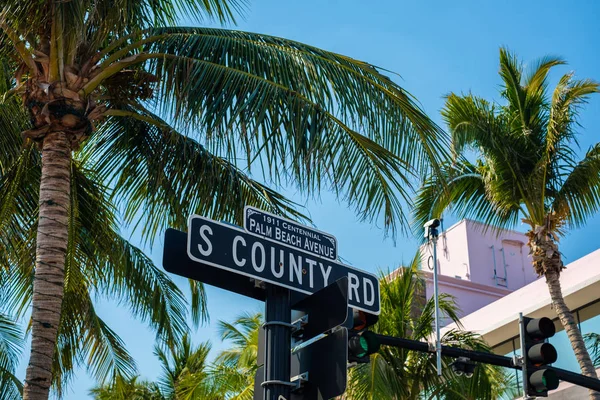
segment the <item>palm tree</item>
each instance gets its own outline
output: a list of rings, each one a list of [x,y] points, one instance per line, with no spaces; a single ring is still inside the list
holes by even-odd
[[[194,348],[186,334],[180,346],[173,348],[167,353],[160,347],[156,347],[155,354],[160,361],[163,373],[158,384],[166,400],[192,399],[205,400],[224,400],[225,398],[222,393],[226,390],[219,385],[219,381],[214,379],[207,359],[211,346],[207,341]]]
[[[600,334],[592,332],[583,336],[588,348],[591,350],[592,358],[592,362],[595,368],[600,367]]]
[[[458,159],[446,166],[443,172],[425,182],[416,204],[416,224],[438,215],[451,206],[460,217],[472,217],[499,227],[513,227],[520,219],[529,226],[527,237],[535,271],[546,278],[552,301],[552,305],[565,329],[584,375],[596,378],[596,374],[577,325],[563,298],[559,279],[563,264],[558,244],[566,229],[583,225],[587,218],[600,208],[600,143],[591,147],[581,159],[576,155],[578,110],[591,94],[599,92],[599,84],[590,80],[576,80],[571,72],[561,77],[550,96],[548,92],[548,74],[553,67],[564,64],[563,60],[551,57],[543,58],[525,76],[522,66],[514,55],[504,48],[500,52],[500,73],[503,83],[501,94],[505,104],[494,104],[471,94],[463,95],[449,94],[442,114],[451,131],[453,149]],[[459,156],[467,149],[473,149],[480,158],[474,164]],[[592,398],[600,398],[600,393],[590,393]],[[447,184],[446,190],[440,190],[442,182]]]
[[[222,351],[218,356],[216,360],[219,362],[242,369],[251,369],[256,368],[256,363],[258,351],[258,343],[259,331],[264,321],[261,313],[245,313],[237,317],[233,322],[219,321],[218,326],[218,331],[223,341],[231,341],[233,345],[231,348]]]
[[[178,340],[187,330],[185,296],[166,275],[139,249],[131,244],[119,234],[115,207],[111,203],[108,190],[89,162],[75,158],[70,165],[71,180],[68,221],[68,240],[65,247],[63,299],[55,346],[52,350],[45,348],[44,359],[52,362],[50,367],[52,374],[48,376],[59,394],[72,377],[75,366],[84,365],[101,382],[116,373],[126,376],[134,376],[136,367],[133,359],[116,333],[96,314],[93,298],[106,298],[119,301],[129,306],[133,314],[153,328],[159,337],[170,342]],[[0,304],[18,319],[27,315],[32,298],[35,269],[36,232],[38,225],[38,196],[42,158],[33,142],[22,140],[21,132],[28,124],[28,116],[19,98],[13,97],[0,102],[0,139],[3,151],[0,155],[0,226]],[[192,283],[195,295],[193,306],[194,316],[199,320],[205,317],[201,287],[198,283]],[[11,83],[7,63],[0,63],[0,92],[6,94]],[[47,316],[47,310],[42,307],[43,317]],[[46,322],[43,329],[53,329]]]
[[[92,219],[93,213],[119,206],[125,221],[134,224],[149,243],[166,226],[184,228],[188,214],[198,213],[222,220],[241,221],[243,206],[249,204],[292,217],[301,216],[285,198],[246,176],[237,164],[239,155],[247,170],[259,168],[271,182],[292,182],[308,194],[327,186],[356,209],[364,219],[382,218],[391,231],[407,222],[401,199],[408,199],[409,181],[415,171],[422,172],[443,147],[444,135],[416,105],[414,99],[373,65],[289,40],[232,30],[176,27],[178,14],[199,20],[208,17],[223,22],[232,21],[242,2],[235,0],[124,0],[36,1],[5,0],[0,9],[0,64],[6,77],[1,92],[6,107],[2,113],[1,129],[18,130],[23,135],[0,135],[3,150],[0,161],[2,172],[2,242],[9,264],[23,271],[16,292],[33,292],[20,307],[32,306],[32,350],[24,386],[24,399],[46,399],[57,370],[53,362],[66,369],[75,342],[59,340],[64,318],[80,318],[72,324],[93,324],[110,337],[95,314],[87,293],[99,276],[112,283],[129,278],[113,264],[119,253],[148,266],[143,254],[114,234],[104,244],[115,252],[111,259],[105,250],[96,262],[97,242],[115,231]],[[163,303],[156,299],[160,311],[144,314],[163,329],[168,325]],[[66,297],[83,305],[86,314],[66,315]],[[199,285],[192,287],[196,320],[200,317],[202,290]],[[107,275],[85,276],[84,269],[98,267],[109,266]],[[95,198],[79,199],[82,189]],[[166,281],[154,270],[152,279]],[[135,287],[127,294],[135,298]]]
[[[257,368],[258,333],[263,321],[260,313],[253,314],[245,313],[232,322],[219,321],[219,329],[223,340],[230,340],[234,346],[221,352],[213,363],[208,364],[208,357],[211,347],[209,343],[203,343],[194,349],[187,335],[183,337],[181,344],[166,351],[162,346],[156,346],[155,353],[161,364],[162,374],[158,383],[141,381],[139,377],[126,378],[116,374],[111,382],[95,388],[89,392],[98,400],[126,400],[130,398],[142,400],[178,400],[182,399],[199,400],[251,400],[253,396],[254,375]]]
[[[22,384],[14,375],[18,363],[18,359],[23,346],[23,334],[19,328],[12,319],[0,313],[0,398],[4,400],[18,400],[22,398]]]
[[[211,346],[207,341],[194,348],[189,338],[186,334],[180,344],[167,350],[162,346],[156,346],[154,354],[158,357],[162,371],[162,373],[157,383],[140,380],[138,376],[131,378],[125,378],[119,375],[114,375],[112,382],[94,388],[89,392],[98,400],[128,400],[132,398],[142,400],[224,400],[226,396],[222,395],[228,388],[221,385],[220,376],[212,371],[207,359]]]
[[[219,321],[218,327],[222,340],[231,342],[232,346],[219,354],[216,359],[214,374],[222,378],[229,390],[227,394],[228,400],[249,400],[253,399],[255,374],[258,367],[257,361],[259,342],[259,332],[262,328],[263,318],[261,313],[245,313],[236,318],[233,322]]]
[[[120,375],[116,375],[111,383],[91,389],[89,394],[96,400],[165,400],[157,384],[141,381],[140,382],[139,377],[125,378]]]
[[[437,398],[450,399],[497,399],[505,391],[506,379],[501,369],[487,364],[478,364],[472,378],[458,377],[453,374],[449,365],[454,360],[443,358],[443,374],[440,378],[437,374],[435,359],[429,354],[386,346],[371,356],[369,364],[362,364],[350,370],[348,389],[343,398],[351,400],[356,399],[364,400],[381,399],[433,399]],[[378,323],[373,327],[373,331],[382,334],[422,341],[428,341],[434,334],[434,299],[425,300],[424,295],[424,280],[417,269],[421,257],[415,257],[410,267],[404,268],[381,280],[381,312]],[[451,330],[443,334],[442,341],[444,345],[456,346],[479,351],[491,351],[479,336],[471,332]],[[457,314],[458,310],[453,297],[442,293],[439,297],[439,306],[443,315],[460,326],[460,322]]]

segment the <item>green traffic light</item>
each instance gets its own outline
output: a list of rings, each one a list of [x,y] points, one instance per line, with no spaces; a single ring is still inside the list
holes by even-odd
[[[534,372],[529,378],[529,382],[530,384],[536,392],[540,393],[558,388],[559,384],[559,379],[555,372],[552,370],[541,369]]]
[[[357,357],[361,358],[367,356],[376,352],[379,350],[380,345],[374,333],[369,331],[365,331],[349,340],[349,348],[352,353]]]
[[[553,373],[545,373],[542,379],[542,381],[545,387],[549,390],[553,390],[559,387],[559,380],[555,373],[551,372]]]
[[[368,354],[369,354],[369,344],[366,338],[365,338],[361,336],[359,339],[359,344],[360,348],[364,351],[360,351],[357,355],[358,357],[362,357]]]

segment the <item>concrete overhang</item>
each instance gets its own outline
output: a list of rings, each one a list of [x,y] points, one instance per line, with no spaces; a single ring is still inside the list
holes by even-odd
[[[490,346],[494,347],[518,335],[518,323],[519,313],[535,318],[545,316],[553,318],[557,315],[551,308],[551,301],[546,281],[542,278],[525,286],[486,306],[462,318],[463,329],[480,334]],[[567,265],[567,269],[562,272],[560,278],[563,296],[568,307],[573,310],[594,302],[600,298],[600,249],[599,249]],[[600,314],[600,301],[579,313],[582,321]],[[444,328],[443,332],[449,329],[458,328],[454,323]],[[556,326],[558,330],[562,329],[559,322]]]
[[[477,283],[444,275],[438,275],[438,281],[441,287],[447,286],[448,287],[453,287],[467,291],[483,293],[501,298],[513,292],[511,290]],[[427,283],[433,283],[433,272],[421,270],[420,273]]]

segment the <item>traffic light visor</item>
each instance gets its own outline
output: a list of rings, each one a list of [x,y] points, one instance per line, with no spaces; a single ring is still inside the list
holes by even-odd
[[[374,353],[378,351],[380,346],[378,341],[374,333],[369,331],[366,331],[361,334],[353,337],[349,339],[349,348],[352,353],[357,357],[363,357]]]
[[[556,389],[559,385],[559,380],[556,374],[553,370],[548,370],[544,369],[535,371],[529,378],[529,382],[536,392],[543,392]]]
[[[358,357],[362,357],[368,354],[369,346],[367,340],[363,337],[361,335],[358,339],[359,348],[357,354]]]
[[[534,365],[549,364],[556,362],[557,358],[557,351],[554,346],[549,343],[540,343],[530,347],[527,354],[528,358]]]
[[[543,339],[548,338],[554,336],[555,332],[555,326],[553,321],[546,317],[542,317],[544,318],[532,319],[527,323],[526,329],[527,333],[531,338],[536,339]]]

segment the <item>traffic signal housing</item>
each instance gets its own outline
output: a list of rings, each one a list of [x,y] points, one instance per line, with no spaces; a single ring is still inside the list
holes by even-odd
[[[379,351],[380,344],[375,333],[367,329],[378,321],[378,316],[360,311],[356,310],[352,310],[352,314],[349,313],[349,317],[346,325],[348,328],[348,362],[357,364],[370,362],[370,355]]]
[[[552,344],[546,342],[545,340],[555,335],[555,326],[551,319],[545,317],[535,319],[526,317],[522,317],[520,324],[521,343],[523,360],[523,379],[525,391],[528,396],[541,397],[548,397],[548,390],[553,390],[557,388],[560,383],[555,371],[545,368],[549,364],[556,362],[558,356],[556,350]]]

